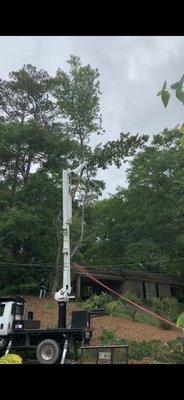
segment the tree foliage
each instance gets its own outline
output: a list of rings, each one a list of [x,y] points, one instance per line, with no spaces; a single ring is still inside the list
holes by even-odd
[[[82,248],[82,257],[84,263],[95,265],[121,266],[125,268],[148,269],[154,271],[175,274],[183,274],[184,216],[184,154],[180,142],[181,134],[176,130],[169,130],[165,129],[163,133],[154,136],[151,144],[139,152],[133,159],[127,172],[128,182],[128,188],[118,188],[117,194],[108,199],[96,202],[89,207],[87,215],[87,226],[88,238]]]
[[[105,145],[99,144],[92,148],[90,141],[93,135],[99,136],[104,133],[102,126],[102,117],[100,111],[100,89],[99,72],[88,64],[83,66],[78,56],[71,56],[68,62],[69,69],[68,73],[59,67],[54,76],[50,76],[47,71],[37,69],[37,67],[29,64],[16,71],[11,71],[7,80],[0,80],[0,209],[1,216],[0,223],[0,254],[2,285],[14,283],[16,278],[19,283],[18,273],[16,269],[10,269],[11,263],[21,263],[32,266],[38,264],[42,266],[51,264],[50,271],[55,278],[54,286],[57,286],[59,277],[58,273],[62,260],[62,169],[74,168],[86,159],[89,163],[86,172],[81,174],[79,179],[73,179],[72,187],[74,211],[73,224],[71,232],[71,246],[77,250],[76,257],[80,256],[83,239],[83,233],[86,228],[86,220],[89,216],[84,212],[87,206],[98,199],[104,188],[104,182],[96,178],[98,167],[106,168],[113,163],[118,167],[139,149],[144,147],[148,137],[139,135],[121,134],[119,140],[105,143]],[[23,280],[29,277],[31,283],[33,278],[33,271],[28,267],[24,274]]]

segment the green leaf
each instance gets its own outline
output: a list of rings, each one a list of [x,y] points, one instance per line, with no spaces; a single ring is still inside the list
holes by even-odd
[[[162,101],[165,107],[166,108],[168,104],[170,96],[170,94],[168,90],[164,90],[161,96]]]
[[[165,81],[163,85],[162,90],[158,92],[157,96],[160,96],[164,93],[162,92],[166,90],[166,86],[167,82]]]
[[[184,74],[181,79],[170,86],[170,88],[174,90],[181,89],[182,89],[182,86],[184,82]]]
[[[163,89],[163,91],[166,90],[167,81],[165,81],[163,85],[162,91]]]
[[[182,313],[181,313],[177,320],[177,326],[183,327],[184,329],[184,312]]]
[[[181,101],[184,105],[184,91],[181,89],[177,89],[176,92],[176,96],[180,102]]]
[[[176,90],[180,88],[181,88],[182,85],[181,85],[179,81],[176,82],[170,86],[171,89]]]
[[[181,147],[184,148],[184,134],[181,138],[181,142],[179,143],[181,143]]]

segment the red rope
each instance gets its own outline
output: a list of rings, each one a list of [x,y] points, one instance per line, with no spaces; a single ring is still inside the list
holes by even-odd
[[[148,313],[156,318],[173,326],[178,329],[182,330],[182,328],[178,326],[174,323],[167,319],[162,317],[159,315],[149,310],[142,306],[141,306],[134,302],[128,299],[112,289],[107,286],[101,282],[91,274],[88,272],[81,266],[75,263],[73,263],[73,266],[83,274],[109,291],[113,293],[120,298],[124,300],[133,306],[147,313]]]

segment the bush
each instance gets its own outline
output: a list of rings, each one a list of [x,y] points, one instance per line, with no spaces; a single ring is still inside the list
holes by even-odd
[[[101,335],[100,337],[100,341],[101,345],[111,345],[116,344],[118,345],[123,344],[121,339],[119,339],[115,331],[114,330],[110,330],[104,329],[106,330],[103,330]]]
[[[17,285],[17,286],[12,285],[0,290],[0,294],[1,296],[8,295],[16,294],[29,295],[36,295],[38,291],[38,284],[32,282],[30,283]]]
[[[144,341],[142,342],[134,341],[130,341],[118,338],[117,334],[114,330],[110,331],[111,330],[104,330],[100,337],[100,344],[105,346],[112,345],[123,345],[125,344],[129,346],[129,359],[134,360],[140,360],[144,361],[144,359],[148,358],[155,361],[152,363],[175,364],[184,364],[184,354],[181,350],[181,340],[174,340],[167,343],[163,343],[159,341],[155,340],[148,342]]]
[[[184,328],[184,312],[182,312],[178,318],[177,321],[177,326]]]
[[[91,309],[100,308],[105,308],[106,312],[111,315],[113,315],[117,313],[125,312],[129,315],[130,315],[132,320],[135,321],[137,313],[137,309],[130,305],[124,300],[114,300],[112,296],[107,294],[108,293],[103,293],[100,295],[95,295],[91,296],[88,300],[85,301],[84,306],[83,306],[85,310],[90,311]],[[127,292],[123,294],[126,298],[136,303],[136,304],[140,304],[142,303],[142,299],[137,296],[136,294],[128,292]]]
[[[137,304],[142,304],[142,299],[135,294],[136,293],[132,293],[128,291],[124,293],[123,292],[123,297],[125,297],[129,300]],[[127,304],[128,304],[125,300],[123,301]]]
[[[136,319],[138,309],[130,304],[124,300],[123,302],[129,313],[133,321],[137,320]],[[142,299],[135,294],[136,293],[131,293],[127,291],[127,292],[124,293],[123,296],[137,304],[141,304],[142,303]]]
[[[166,318],[167,319],[173,321],[171,322],[176,322],[178,315],[178,304],[177,299],[169,297],[165,297],[167,298],[159,299],[161,298],[156,298],[152,300],[152,304],[153,310],[161,316]],[[162,321],[160,321],[160,327],[163,329],[170,329],[171,327],[172,326]]]
[[[113,300],[112,296],[111,296],[106,293],[101,292],[103,293],[100,295],[95,295],[91,296],[88,300],[85,301],[84,305],[84,309],[88,311],[92,310],[92,309],[105,307],[105,305]]]
[[[164,343],[154,340],[156,341],[146,342],[142,342],[128,341],[129,349],[129,358],[136,360],[142,360],[146,357],[150,357],[155,363],[170,364],[184,364],[184,353],[181,353],[181,345],[180,341],[176,340],[164,344]]]
[[[0,358],[0,364],[22,364],[22,358],[19,356],[15,354],[8,354]]]
[[[121,313],[122,312],[124,307],[122,303],[123,302],[119,300],[117,301],[113,301],[106,303],[105,308],[106,312],[111,315],[113,315],[117,313]]]

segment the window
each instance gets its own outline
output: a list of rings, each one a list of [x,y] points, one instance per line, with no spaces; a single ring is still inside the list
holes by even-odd
[[[146,295],[146,299],[152,299],[157,297],[157,291],[156,284],[153,282],[145,282],[145,289]]]
[[[5,304],[4,306],[4,304],[0,304],[0,317],[2,317],[4,313]]]
[[[23,311],[23,306],[22,305],[14,304],[16,303],[12,304],[12,314],[15,315],[22,315]]]
[[[178,298],[179,296],[179,289],[175,287],[170,287],[170,290],[171,296]]]

